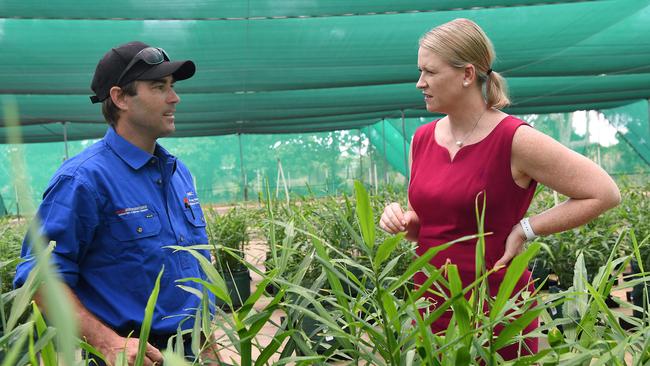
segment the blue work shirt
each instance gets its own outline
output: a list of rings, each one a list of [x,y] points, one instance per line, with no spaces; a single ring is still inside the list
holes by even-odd
[[[55,174],[45,192],[38,211],[44,236],[57,243],[51,255],[63,279],[73,290],[83,305],[108,326],[120,332],[140,329],[144,315],[144,310],[158,274],[164,265],[158,300],[155,308],[151,332],[155,334],[173,334],[184,317],[175,315],[192,314],[201,303],[198,297],[177,287],[176,280],[189,277],[206,278],[197,260],[186,251],[174,251],[164,246],[207,244],[206,223],[194,187],[192,176],[185,165],[156,143],[154,156],[133,145],[109,128],[104,138],[64,163]],[[34,265],[34,259],[18,264],[14,287],[22,286]],[[21,257],[28,259],[33,258],[28,238],[23,243]],[[193,326],[193,319],[183,322],[183,330]],[[194,282],[184,282],[182,285],[202,288]],[[201,252],[209,259],[209,251]]]

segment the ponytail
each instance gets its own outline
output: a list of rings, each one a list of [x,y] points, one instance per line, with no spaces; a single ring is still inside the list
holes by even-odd
[[[505,79],[498,73],[492,70],[487,77],[485,95],[486,93],[487,104],[488,108],[492,108],[501,109],[510,105],[510,101],[508,97],[507,85]]]

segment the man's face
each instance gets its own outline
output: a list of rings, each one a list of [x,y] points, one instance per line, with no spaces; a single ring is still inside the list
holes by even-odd
[[[181,100],[173,89],[174,83],[172,76],[167,76],[160,80],[142,81],[137,81],[136,84],[137,95],[127,97],[128,109],[124,112],[123,121],[130,124],[132,129],[142,135],[155,139],[167,136],[175,131],[174,117],[176,104]]]

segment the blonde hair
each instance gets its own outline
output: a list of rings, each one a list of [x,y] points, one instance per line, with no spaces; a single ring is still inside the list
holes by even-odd
[[[508,106],[510,102],[507,93],[506,81],[499,73],[492,71],[488,74],[496,56],[492,43],[482,29],[475,23],[469,19],[459,18],[434,28],[425,34],[419,41],[419,45],[437,54],[454,67],[461,68],[471,64],[475,66],[477,79],[481,86],[485,85],[485,95],[488,107],[493,107],[498,109]]]

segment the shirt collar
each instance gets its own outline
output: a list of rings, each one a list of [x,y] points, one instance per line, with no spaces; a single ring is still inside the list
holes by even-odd
[[[176,157],[171,154],[164,148],[160,145],[161,144],[156,143],[154,154],[160,159],[162,160],[163,164],[169,168],[172,175],[176,170]]]
[[[136,170],[140,169],[156,157],[134,145],[115,132],[114,127],[109,127],[104,137],[105,143],[124,161],[131,167]],[[155,155],[164,162],[174,161],[175,157],[168,152],[157,143],[156,142]]]

